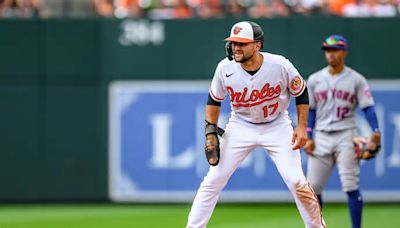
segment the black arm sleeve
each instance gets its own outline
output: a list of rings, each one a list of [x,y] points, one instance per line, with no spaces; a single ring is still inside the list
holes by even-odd
[[[309,104],[309,99],[307,87],[306,86],[302,94],[296,97],[296,105],[305,104]]]
[[[215,101],[210,95],[208,96],[207,105],[220,106],[221,106],[221,102]]]

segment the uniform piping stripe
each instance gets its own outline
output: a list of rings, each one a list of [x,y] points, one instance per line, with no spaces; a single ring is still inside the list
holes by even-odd
[[[223,98],[219,98],[214,95],[210,87],[209,92],[210,94],[213,99],[217,101],[222,101],[225,99]]]

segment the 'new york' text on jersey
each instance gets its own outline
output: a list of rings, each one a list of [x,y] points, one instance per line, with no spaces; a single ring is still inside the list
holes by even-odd
[[[308,87],[310,103],[310,109],[316,110],[316,129],[324,131],[335,131],[355,128],[355,112],[358,105],[362,109],[366,107],[374,105],[374,101],[371,95],[370,89],[365,78],[360,74],[346,65],[340,74],[333,76],[329,74],[328,67],[326,67],[312,74],[308,80]]]

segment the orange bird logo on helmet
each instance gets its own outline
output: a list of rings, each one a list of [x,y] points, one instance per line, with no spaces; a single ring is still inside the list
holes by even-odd
[[[242,29],[241,27],[236,26],[233,31],[234,36],[235,35],[239,34]]]

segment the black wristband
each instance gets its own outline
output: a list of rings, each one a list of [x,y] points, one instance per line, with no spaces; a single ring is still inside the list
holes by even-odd
[[[210,94],[209,94],[207,102],[207,105],[220,106],[221,106],[221,102],[216,101],[212,98]]]
[[[296,105],[305,104],[309,104],[309,97],[307,88],[306,86],[302,94],[298,96],[295,98],[296,104]]]

